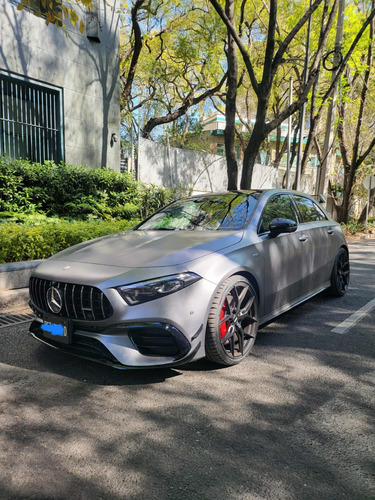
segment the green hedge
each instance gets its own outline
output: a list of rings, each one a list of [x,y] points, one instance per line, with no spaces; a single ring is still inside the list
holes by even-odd
[[[120,231],[124,231],[134,226],[137,222],[136,220],[130,221],[102,221],[98,222],[82,221],[78,221],[70,222],[59,219],[35,226],[27,226],[14,223],[7,223],[0,225],[0,263],[40,259],[46,258],[72,245],[91,239]]]
[[[28,213],[41,212],[51,216],[78,219],[86,219],[92,217],[104,219],[119,218],[124,219],[143,218],[176,197],[176,193],[172,190],[161,187],[147,186],[134,180],[130,174],[122,174],[106,168],[89,168],[85,166],[74,166],[63,163],[57,165],[52,162],[38,163],[31,163],[26,160],[16,160],[5,157],[0,157],[0,212],[19,212]]]

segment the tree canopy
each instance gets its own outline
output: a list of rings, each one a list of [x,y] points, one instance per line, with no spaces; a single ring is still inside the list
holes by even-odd
[[[176,142],[185,144],[192,122],[197,131],[196,116],[216,108],[226,114],[227,125],[226,136],[229,188],[237,187],[237,164],[233,142],[238,139],[244,153],[241,188],[251,188],[253,168],[261,149],[269,140],[270,133],[275,130],[273,142],[275,153],[273,164],[277,167],[291,140],[282,137],[281,126],[289,116],[293,116],[295,146],[298,141],[298,128],[302,125],[297,113],[306,102],[308,118],[307,136],[302,159],[302,170],[306,167],[313,149],[322,163],[325,125],[333,90],[339,87],[334,139],[330,148],[338,147],[344,168],[344,184],[343,221],[347,218],[357,169],[366,162],[374,147],[373,121],[374,103],[371,92],[374,85],[373,66],[373,27],[375,12],[373,0],[345,3],[344,34],[340,48],[335,46],[337,13],[340,0],[266,0],[196,0],[192,2],[185,0],[122,0],[120,8],[121,24],[120,72],[122,89],[121,104],[123,123],[131,130],[136,123],[143,137],[150,137],[157,126],[175,123]],[[26,8],[45,18],[45,22],[61,28],[70,23],[83,30],[84,26],[75,9],[77,3],[92,9],[92,0],[10,0],[20,9]],[[309,22],[311,27],[307,73],[304,69],[304,60],[307,49],[307,31]],[[288,90],[293,77],[293,101],[288,103]],[[340,62],[332,74],[330,66],[339,55]]]

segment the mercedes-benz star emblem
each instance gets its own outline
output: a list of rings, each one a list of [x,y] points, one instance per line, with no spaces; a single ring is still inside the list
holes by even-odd
[[[62,299],[62,295],[60,290],[54,287],[50,287],[47,291],[47,302],[48,306],[52,312],[56,314],[60,312],[62,308],[63,301]]]

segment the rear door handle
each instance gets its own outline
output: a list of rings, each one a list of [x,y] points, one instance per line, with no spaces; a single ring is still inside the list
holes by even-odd
[[[307,240],[308,238],[308,236],[303,234],[304,235],[299,236],[299,241],[300,241],[302,242]]]
[[[333,229],[328,229],[327,232],[328,234],[332,235],[334,233]]]

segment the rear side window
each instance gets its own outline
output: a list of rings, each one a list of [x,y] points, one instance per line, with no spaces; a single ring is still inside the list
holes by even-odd
[[[297,218],[289,196],[285,194],[281,194],[273,197],[268,201],[266,206],[264,210],[259,224],[259,228],[258,232],[261,233],[268,232],[271,221],[276,218],[280,218],[292,220],[297,222]]]
[[[297,206],[299,213],[301,217],[301,222],[305,223],[318,221],[327,220],[327,218],[321,209],[311,200],[307,198],[300,196],[292,196]]]

